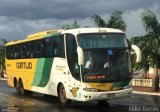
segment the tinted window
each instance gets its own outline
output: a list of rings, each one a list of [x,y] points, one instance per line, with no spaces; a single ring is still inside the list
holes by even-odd
[[[66,39],[66,44],[67,58],[69,67],[71,72],[73,76],[74,77],[78,80],[80,80],[79,68],[78,63],[78,56],[76,51],[77,47],[76,41],[74,36],[70,34],[67,34]]]
[[[94,33],[96,34],[82,34],[78,35],[78,41],[81,47],[85,49],[96,48],[111,48],[124,47],[128,47],[125,35],[123,34],[114,33],[112,34],[107,33],[103,34],[99,33],[101,34]]]
[[[55,36],[43,39],[27,42],[14,45],[10,46],[7,46],[6,49],[6,57],[9,59],[16,59],[33,58],[39,58],[56,57],[64,57],[64,40],[63,35],[57,35]]]

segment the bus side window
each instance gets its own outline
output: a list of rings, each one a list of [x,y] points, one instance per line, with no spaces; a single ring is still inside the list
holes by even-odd
[[[22,53],[22,58],[27,58],[29,49],[29,47],[26,43],[21,46],[23,46],[22,49],[23,50]]]
[[[53,39],[54,38],[48,38],[45,40],[46,48],[46,57],[54,57],[55,55],[54,51],[55,47],[55,44],[53,43],[55,43]]]
[[[23,47],[22,46],[24,45],[20,44],[19,45],[20,49],[19,50],[19,59],[22,59],[23,53]]]
[[[25,52],[26,48],[25,50],[25,45],[21,45],[22,49],[22,58],[25,58]]]
[[[31,58],[35,58],[35,42],[31,42],[30,45],[30,56]]]
[[[77,50],[76,52],[77,46],[77,45],[74,35],[68,34],[67,33],[66,40],[66,46],[67,58],[69,67],[71,72],[76,79],[80,79],[79,74],[78,59]]]
[[[30,47],[28,43],[26,45],[26,58],[30,58]]]
[[[36,57],[40,58],[45,57],[45,53],[46,55],[45,50],[46,52],[45,48],[45,44],[44,40],[40,40],[36,42]]]
[[[16,51],[17,51],[17,47],[15,45],[14,47],[14,58],[15,60],[17,56]]]
[[[17,59],[19,58],[19,52],[20,48],[18,44],[17,46],[16,44],[14,54],[14,58]]]
[[[60,57],[64,58],[65,57],[64,48],[64,35],[61,35],[57,36],[54,38],[55,42],[54,44],[55,48],[54,50],[55,54],[56,57]]]
[[[7,46],[6,49],[6,55],[7,59],[11,59],[12,57],[12,52],[13,48],[11,49],[12,46]]]
[[[45,40],[43,39],[41,43],[41,57],[44,57],[42,58],[46,57],[46,49]]]
[[[49,57],[50,57],[50,52],[51,46],[50,42],[51,44],[50,39],[47,38],[45,41],[46,47],[46,56]]]
[[[10,57],[8,53],[9,51],[9,47],[6,47],[6,58],[9,59],[9,57]]]
[[[12,46],[11,53],[11,59],[14,59],[14,50],[15,46]]]
[[[12,54],[12,58],[15,59],[15,46],[13,46]]]
[[[37,41],[36,44],[36,57],[41,57],[41,41]]]

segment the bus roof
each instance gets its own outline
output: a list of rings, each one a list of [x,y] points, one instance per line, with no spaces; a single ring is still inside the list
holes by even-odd
[[[75,28],[77,29],[73,29],[62,31],[62,34],[68,33],[72,33],[72,34],[76,35],[80,33],[125,33],[121,30],[110,28]]]
[[[19,40],[11,41],[6,44],[6,46],[10,45],[15,44],[26,42],[34,40],[40,39],[48,35],[54,34],[58,32],[58,30],[47,30],[49,31],[44,31],[33,34],[30,35],[25,38],[27,39]]]
[[[11,41],[6,44],[6,46],[16,44],[30,41],[40,39],[48,36],[51,35],[58,33],[64,34],[66,33],[70,33],[74,35],[77,35],[81,33],[125,33],[122,31],[117,29],[109,28],[75,28],[77,29],[63,30],[51,30],[40,32],[33,34],[30,35],[26,37],[26,39],[21,40]]]

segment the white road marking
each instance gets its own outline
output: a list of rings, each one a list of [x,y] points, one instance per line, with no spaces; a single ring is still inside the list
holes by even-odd
[[[0,78],[0,80],[8,80],[5,78]]]
[[[12,98],[17,100],[19,98],[17,98],[10,96]]]
[[[7,97],[11,97],[7,94],[3,94],[6,95]]]
[[[1,95],[5,95],[4,94],[0,92]]]
[[[146,92],[134,91],[132,91],[132,93],[139,94],[152,95],[160,96],[160,93],[158,93]]]
[[[23,102],[25,101],[22,99],[18,99]]]
[[[26,102],[30,104],[35,105],[35,103],[30,102]]]

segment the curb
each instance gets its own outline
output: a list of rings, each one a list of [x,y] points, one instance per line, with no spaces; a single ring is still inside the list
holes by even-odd
[[[160,92],[158,93],[145,92],[133,91],[131,92],[137,94],[138,94],[151,95],[160,96]]]
[[[0,80],[8,80],[5,78],[0,78]]]

